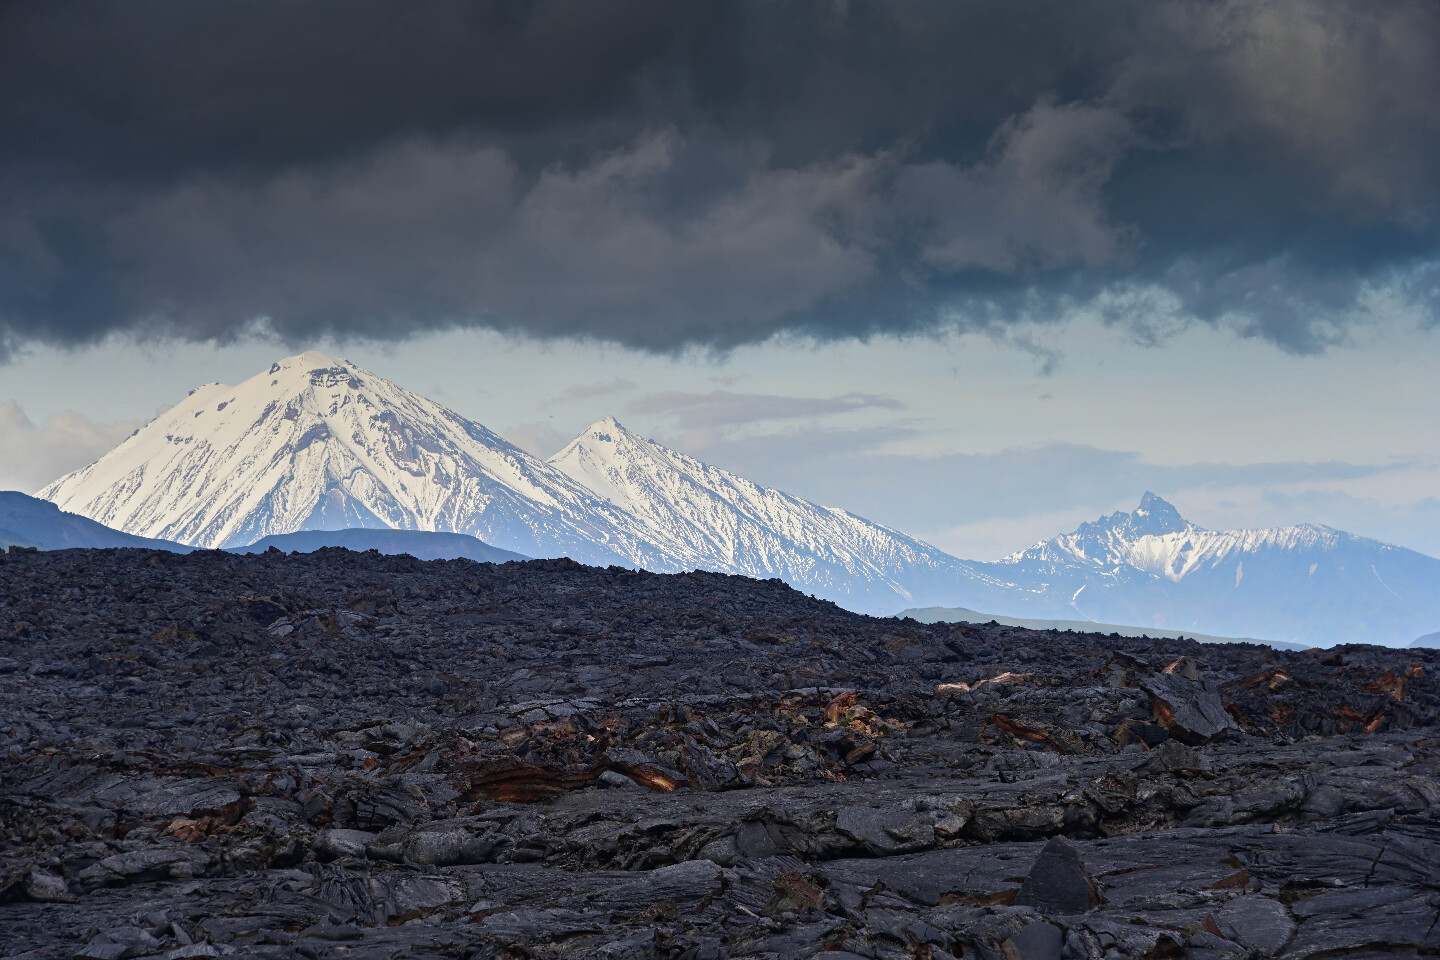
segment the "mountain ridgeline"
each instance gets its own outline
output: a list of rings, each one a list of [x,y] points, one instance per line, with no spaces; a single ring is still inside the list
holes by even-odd
[[[310,553],[328,547],[336,547],[358,552],[373,550],[383,555],[408,555],[424,561],[436,560],[467,559],[484,563],[506,563],[530,559],[520,554],[496,548],[472,536],[452,533],[368,528],[351,528],[339,530],[307,530],[267,536],[249,545],[226,548],[228,552],[245,554],[265,552],[273,548],[285,553]]]
[[[904,608],[960,606],[1018,617],[1109,622],[1319,645],[1346,642],[1405,644],[1440,627],[1440,560],[1320,526],[1215,533],[1187,523],[1169,503],[1148,492],[1135,512],[1113,514],[997,562],[965,561],[879,523],[759,485],[628,431],[612,417],[595,423],[549,460],[538,459],[484,427],[349,362],[312,352],[280,361],[240,385],[205,384],[94,463],[54,482],[40,493],[64,509],[133,535],[201,547],[238,548],[260,541],[302,550],[300,531],[431,531],[477,538],[506,556],[559,557],[666,572],[702,569],[761,578],[775,577],[854,611],[887,616]],[[473,556],[453,543],[425,546],[412,548]]]
[[[1318,525],[1221,532],[1206,530],[1183,519],[1171,504],[1148,492],[1135,511],[1110,515],[995,563],[977,564],[995,579],[1013,583],[1024,595],[1001,594],[967,606],[1025,616],[1135,624],[1322,646],[1344,643],[1406,644],[1440,624],[1440,560],[1406,549]]]
[[[321,354],[308,353],[277,362],[267,371],[233,387],[215,383],[202,386],[91,465],[50,484],[40,495],[66,508],[127,532],[208,547],[242,546],[271,535],[314,529],[387,528],[465,533],[524,556],[570,556],[585,563],[659,565],[664,559],[638,535],[629,516],[487,429],[375,375]]]
[[[238,386],[205,385],[93,464],[52,483],[40,496],[124,531],[208,547],[242,546],[273,535],[313,529],[392,528],[469,534],[494,547],[531,557],[567,556],[588,564],[617,564],[666,573],[703,568],[763,578],[780,577],[805,590],[861,612],[888,614],[913,603],[942,603],[970,573],[964,562],[920,541],[852,515],[764,488],[631,434],[613,419],[601,420],[549,462],[534,457],[487,429],[351,363],[309,352],[283,360]]]

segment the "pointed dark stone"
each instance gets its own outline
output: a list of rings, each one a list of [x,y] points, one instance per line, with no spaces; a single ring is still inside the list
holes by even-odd
[[[1043,913],[1081,913],[1097,905],[1099,898],[1077,850],[1066,838],[1056,836],[1048,841],[1035,862],[1014,901],[1018,906],[1029,906]]]

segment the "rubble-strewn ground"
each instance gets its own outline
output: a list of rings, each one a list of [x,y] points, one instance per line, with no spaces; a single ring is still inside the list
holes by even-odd
[[[662,576],[549,561],[494,566],[329,551],[303,556],[84,551],[0,554],[0,955],[117,960],[138,956],[772,958],[1332,957],[1440,954],[1440,651],[1353,647],[1307,652],[861,618],[769,582],[706,574]]]

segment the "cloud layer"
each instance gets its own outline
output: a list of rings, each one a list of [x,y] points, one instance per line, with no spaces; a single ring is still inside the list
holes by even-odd
[[[927,540],[956,555],[972,559],[995,559],[1115,509],[1132,510],[1146,489],[1172,498],[1188,518],[1216,530],[1320,522],[1440,556],[1440,501],[1430,494],[1440,476],[1440,466],[1430,458],[1365,464],[1333,461],[1285,461],[1254,463],[1155,463],[1136,453],[1079,444],[1044,444],[1006,449],[994,453],[921,456],[885,452],[904,430],[813,426],[756,436],[697,429],[667,439],[699,458],[813,501],[841,507]]]
[[[83,343],[117,332],[222,341],[259,329],[304,342],[326,334],[396,340],[428,329],[479,325],[546,336],[589,336],[659,351],[760,341],[782,330],[829,338],[953,326],[990,330],[1089,310],[1153,338],[1170,323],[1215,322],[1303,354],[1344,339],[1349,324],[1394,311],[1434,324],[1440,295],[1433,280],[1440,242],[1440,8],[1428,0],[1108,0],[1104,1],[709,3],[420,0],[401,9],[369,0],[167,4],[54,2],[0,7],[0,344]]]
[[[109,451],[140,426],[141,422],[95,423],[73,410],[55,413],[38,425],[31,421],[15,400],[0,401],[0,450],[5,453],[0,459],[0,490],[16,490],[32,493],[63,474],[87,465]]]

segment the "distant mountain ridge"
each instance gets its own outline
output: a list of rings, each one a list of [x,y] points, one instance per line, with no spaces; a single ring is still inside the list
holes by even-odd
[[[142,548],[187,553],[198,548],[165,540],[140,537],[113,529],[88,518],[60,510],[54,503],[14,491],[0,491],[0,549],[16,546],[53,550],[80,548]],[[267,537],[253,544],[228,548],[233,553],[257,553],[273,548],[286,552],[311,552],[324,547],[341,547],[359,552],[374,549],[387,554],[407,554],[422,560],[467,558],[479,562],[500,563],[530,559],[520,554],[492,547],[469,535],[383,529],[352,528],[334,531],[306,531]]]
[[[63,511],[53,503],[15,491],[0,491],[0,548],[12,545],[50,550],[78,548],[103,548],[134,547],[165,550],[173,552],[190,552],[193,547],[168,541],[141,537],[113,529],[86,517]]]
[[[1250,643],[1273,646],[1284,649],[1306,649],[1298,644],[1243,637],[1223,637],[1189,631],[1173,630],[1151,627],[1139,627],[1080,620],[1052,620],[1014,617],[990,614],[959,607],[928,607],[903,610],[897,616],[903,618],[908,617],[923,623],[988,623],[992,621],[1005,625],[1037,630],[1071,631],[1081,633],[1116,634],[1127,637],[1145,637],[1167,639],[1188,638],[1204,643]]]
[[[1001,560],[976,566],[1011,588],[991,595],[973,595],[957,605],[1043,619],[1078,619],[1195,631],[1222,636],[1250,636],[1311,646],[1355,642],[1403,645],[1440,624],[1440,559],[1319,525],[1219,532],[1207,530],[1184,520],[1172,505],[1148,491],[1134,512],[1113,514]]]
[[[337,547],[359,552],[374,550],[387,555],[409,555],[421,560],[471,559],[477,562],[502,563],[530,559],[523,555],[493,547],[467,534],[386,529],[351,528],[337,531],[314,530],[272,535],[245,546],[226,548],[231,553],[260,553],[273,548],[287,553],[294,552],[307,553],[328,547]]]

